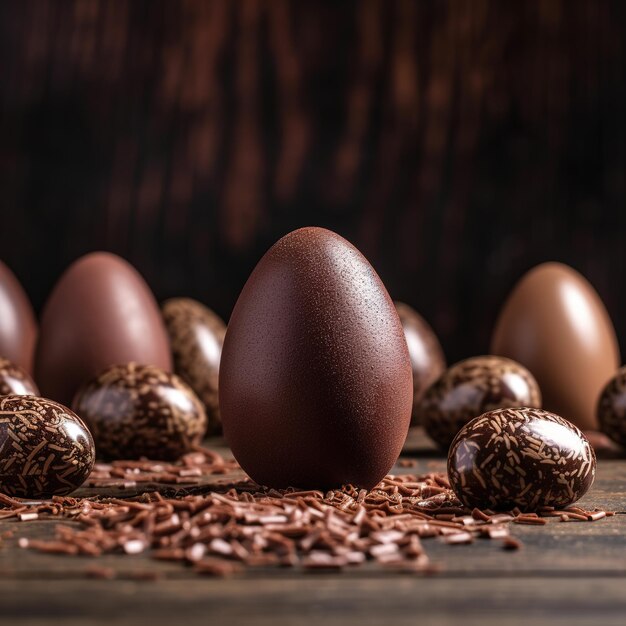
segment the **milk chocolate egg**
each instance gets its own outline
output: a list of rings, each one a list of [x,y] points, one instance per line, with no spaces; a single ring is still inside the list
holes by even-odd
[[[450,367],[426,392],[419,407],[421,420],[427,433],[442,449],[447,450],[459,430],[470,420],[486,412],[497,408],[526,406],[541,407],[541,395],[536,380],[525,367],[507,358],[494,356],[479,356],[464,360]]]
[[[85,481],[93,468],[95,457],[94,443],[89,431],[80,418],[66,407],[44,398],[20,395],[0,396],[0,492],[13,496],[28,498],[49,498],[55,495],[64,495],[73,491]]]
[[[206,430],[206,415],[202,404],[189,387],[178,377],[153,366],[130,363],[109,368],[83,386],[76,396],[72,407],[83,418],[90,428],[96,443],[99,455],[110,459],[147,457],[152,459],[175,460],[199,444]]]
[[[223,342],[226,331],[226,325],[221,318],[198,301],[188,298],[173,298],[165,302],[162,306],[163,315],[170,340],[175,372],[193,389],[205,406],[209,423],[209,431],[215,432],[221,429],[218,397],[219,367]]]
[[[428,387],[442,374],[446,367],[445,355],[436,335],[426,320],[411,307],[401,302],[394,302],[405,333],[413,374],[413,402],[412,423],[417,425],[420,421],[418,408],[420,400]]]
[[[11,395],[28,395],[39,396],[39,391],[35,383],[24,369],[6,359],[0,358],[0,396]]]
[[[293,486],[324,489],[351,483],[368,489],[376,485],[396,462],[408,430],[412,404],[412,372],[403,330],[394,306],[377,274],[358,250],[337,234],[321,228],[302,228],[283,237],[262,258],[247,281],[232,313],[224,344],[220,369],[220,404],[224,433],[237,460],[255,481],[275,487]]]
[[[448,459],[448,472],[450,484],[461,501],[468,507],[507,509],[518,507],[524,511],[532,511],[547,506],[559,508],[572,504],[586,493],[595,479],[596,463],[594,452],[585,435],[574,425],[565,419],[548,411],[532,408],[507,408],[488,412],[472,420],[459,431],[450,448]]]
[[[626,446],[626,366],[619,369],[615,375],[604,388],[598,401],[597,413],[600,429],[614,441],[623,447]]]
[[[620,356],[614,328],[603,304],[592,286],[579,274],[568,266],[558,263],[545,263],[534,268],[521,279],[507,300],[497,321],[491,343],[491,353],[512,358],[527,367],[535,377],[541,389],[544,408],[565,416],[582,429],[597,429],[596,406],[600,392],[619,366]]]
[[[109,253],[98,252],[84,256],[73,263],[59,279],[43,310],[39,339],[36,354],[35,378],[45,396],[69,405],[78,387],[111,365],[133,361],[154,365],[168,371],[172,368],[168,338],[158,306],[149,288],[135,269],[120,257]]]
[[[27,295],[15,276],[7,266],[0,261],[0,355],[26,370],[29,374],[32,372],[34,351],[37,332],[37,326],[35,316],[30,302]]]

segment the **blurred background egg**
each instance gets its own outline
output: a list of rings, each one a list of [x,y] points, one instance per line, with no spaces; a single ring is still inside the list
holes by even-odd
[[[0,396],[11,395],[26,395],[39,396],[39,391],[35,383],[25,370],[7,359],[0,358]]]
[[[446,367],[445,355],[437,337],[432,328],[420,314],[407,304],[396,301],[395,305],[404,331],[412,367],[413,377],[413,402],[412,423],[417,425],[420,421],[418,409],[420,400],[428,387],[439,377]]]
[[[111,365],[133,361],[157,366],[167,371],[171,369],[169,341],[158,306],[150,289],[138,272],[122,258],[110,253],[95,252],[78,259],[63,274],[52,291],[42,313],[40,331],[36,354],[35,379],[45,396],[69,405],[78,387]]]
[[[477,356],[462,361],[450,367],[426,392],[419,407],[420,418],[427,433],[443,450],[447,450],[459,430],[472,419],[490,410],[509,407],[541,407],[541,394],[537,383],[532,375],[525,367],[510,359],[496,356]]]
[[[349,483],[368,488],[375,486],[396,462],[408,432],[412,405],[412,372],[403,330],[394,306],[380,278],[362,254],[342,237],[322,228],[302,228],[283,237],[261,258],[243,289],[231,317],[225,339],[220,368],[220,404],[224,433],[236,459],[256,482],[274,487],[334,488]]]
[[[37,332],[37,324],[31,303],[25,291],[13,273],[4,263],[0,261],[0,357],[8,359],[28,372],[32,373],[34,351]]]
[[[614,328],[603,302],[588,281],[572,268],[560,263],[544,263],[531,270],[518,282],[501,310],[491,340],[491,353],[512,358],[527,367],[535,377],[541,389],[544,408],[561,415],[583,429],[597,429],[596,404],[601,391],[610,378],[615,374],[620,362],[620,354]]]
[[[199,302],[190,298],[172,298],[163,303],[162,311],[170,341],[175,372],[191,387],[205,406],[209,423],[209,431],[213,433],[221,429],[218,395],[219,367],[223,343],[226,332],[226,325],[222,319],[208,308]]]

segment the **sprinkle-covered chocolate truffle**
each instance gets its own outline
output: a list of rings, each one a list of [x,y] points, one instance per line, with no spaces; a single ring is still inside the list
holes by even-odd
[[[200,442],[206,430],[206,416],[203,405],[188,386],[178,377],[153,366],[130,363],[111,367],[83,387],[76,396],[73,407],[91,428],[98,450],[98,454],[106,458],[134,458],[145,457],[165,460],[176,459]]]
[[[448,454],[448,472],[450,484],[461,501],[468,507],[499,509],[519,508],[528,511],[536,510],[546,506],[563,507],[570,505],[586,493],[595,479],[596,461],[593,449],[584,434],[574,425],[558,415],[539,409],[525,407],[501,409],[488,412],[470,421],[455,437]]]
[[[53,401],[33,396],[9,395],[0,398],[0,491],[8,495],[26,498],[49,498],[55,495],[66,495],[81,485],[89,475],[93,467],[95,459],[94,443],[91,434],[81,419],[69,409]]]
[[[539,388],[531,373],[525,367],[510,359],[494,356],[477,356],[462,361],[452,366],[426,391],[419,408],[422,422],[427,433],[442,449],[447,450],[458,431],[470,420],[490,410],[499,408],[527,406],[541,407],[541,396]]]

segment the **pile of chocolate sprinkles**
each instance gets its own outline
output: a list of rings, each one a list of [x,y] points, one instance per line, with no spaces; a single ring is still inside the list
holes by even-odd
[[[544,525],[549,517],[564,521],[595,521],[614,514],[600,510],[589,511],[573,506],[560,510],[548,507],[537,513],[525,513],[517,509],[505,512],[464,508],[449,487],[447,477],[441,473],[389,475],[372,491],[349,486],[331,492],[265,489],[248,480],[207,485],[202,479],[238,469],[237,463],[209,450],[199,449],[175,463],[132,461],[97,464],[87,484],[93,487],[147,487],[141,494],[127,497],[55,497],[49,501],[27,502],[0,494],[0,520],[29,521],[47,519],[59,520],[52,541],[18,537],[18,546],[46,553],[97,557],[104,554],[136,555],[147,552],[151,558],[188,564],[199,574],[227,576],[249,568],[286,567],[307,570],[340,570],[373,562],[388,568],[427,573],[437,570],[422,546],[422,540],[431,537],[450,545],[467,544],[481,538],[499,541],[503,549],[516,550],[523,545],[509,533],[509,523]],[[115,570],[95,565],[85,571],[93,577],[114,578]],[[9,530],[2,540],[12,537]]]

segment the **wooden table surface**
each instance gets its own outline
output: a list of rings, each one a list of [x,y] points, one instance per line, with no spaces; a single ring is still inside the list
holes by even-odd
[[[17,547],[18,537],[51,537],[55,521],[1,522],[0,530],[18,530],[0,551],[0,623],[18,626],[59,623],[69,626],[160,624],[246,624],[261,625],[312,624],[379,625],[392,620],[394,624],[475,624],[483,626],[550,622],[550,626],[581,624],[625,624],[626,615],[626,517],[621,514],[592,523],[563,523],[552,521],[544,527],[513,525],[512,534],[522,539],[524,548],[516,552],[503,551],[498,541],[481,541],[468,545],[446,545],[432,538],[423,542],[431,559],[442,566],[442,572],[433,575],[397,574],[372,566],[336,573],[300,573],[287,570],[253,571],[227,579],[201,578],[177,564],[152,561],[146,556],[69,557],[43,554]],[[626,460],[600,460],[596,482],[581,504],[626,513]],[[418,431],[410,435],[403,456],[416,459],[419,465],[410,472],[445,471],[444,458],[435,454]],[[86,569],[95,563],[116,569],[118,577],[113,580],[88,579]],[[158,571],[161,575],[157,581],[134,580],[143,573]],[[211,445],[223,452],[222,444],[216,440]]]

